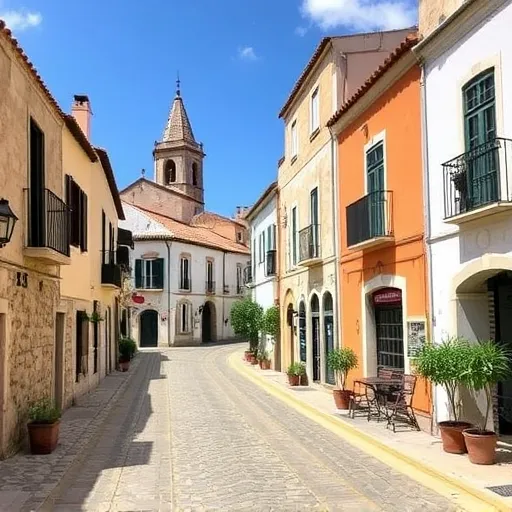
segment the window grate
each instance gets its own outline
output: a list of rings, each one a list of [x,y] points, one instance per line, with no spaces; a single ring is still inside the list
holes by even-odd
[[[485,488],[501,496],[506,497],[512,497],[512,485],[502,485],[500,486],[493,486]]]

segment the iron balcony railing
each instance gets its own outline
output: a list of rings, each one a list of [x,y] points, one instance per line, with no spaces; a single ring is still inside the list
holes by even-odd
[[[37,248],[49,248],[65,256],[70,256],[70,211],[65,202],[61,200],[58,196],[48,189],[44,189],[40,191],[31,188],[23,190],[26,194],[27,216],[27,246]]]
[[[392,212],[393,208],[392,201],[393,196],[392,191],[376,191],[368,194],[346,207],[347,237],[347,243],[348,247],[354,246],[375,238],[392,236]]]
[[[320,256],[320,239],[319,241],[320,228],[320,224],[312,224],[307,227],[299,231],[299,263],[307,260],[319,258]]]
[[[252,284],[253,280],[252,270],[252,266],[249,265],[245,267],[243,271],[243,279],[244,285],[248,285]]]
[[[444,190],[444,209],[445,219],[466,213],[492,203],[499,202],[512,202],[512,196],[508,170],[512,151],[512,140],[501,138],[494,138],[470,150],[443,164]]]
[[[215,291],[215,281],[211,281],[207,280],[205,284],[205,287],[206,293],[211,294],[213,294]]]
[[[101,283],[104,284],[113,285],[120,288],[122,279],[121,266],[115,263],[103,263],[101,271]]]
[[[276,250],[269,250],[266,254],[266,266],[265,268],[266,272],[266,276],[272,276],[276,275],[277,252]]]

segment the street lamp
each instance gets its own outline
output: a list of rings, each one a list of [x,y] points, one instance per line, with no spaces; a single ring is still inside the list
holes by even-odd
[[[0,248],[6,245],[10,240],[16,223],[18,219],[9,206],[9,201],[0,197]]]

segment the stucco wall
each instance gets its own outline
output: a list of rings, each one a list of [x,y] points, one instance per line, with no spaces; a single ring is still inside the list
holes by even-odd
[[[421,34],[425,37],[440,25],[443,21],[460,7],[464,2],[464,0],[419,0],[419,29]]]

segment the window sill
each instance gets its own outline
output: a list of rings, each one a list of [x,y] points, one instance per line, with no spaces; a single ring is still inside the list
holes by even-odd
[[[291,158],[290,165],[293,165],[297,160],[297,155],[295,155]]]
[[[162,292],[165,290],[162,288],[137,288],[134,290],[138,291],[143,292]]]
[[[309,139],[311,143],[316,137],[317,137],[320,132],[320,127],[317,127],[310,135]]]
[[[179,288],[179,292],[182,293],[191,293],[191,289],[185,289]]]

